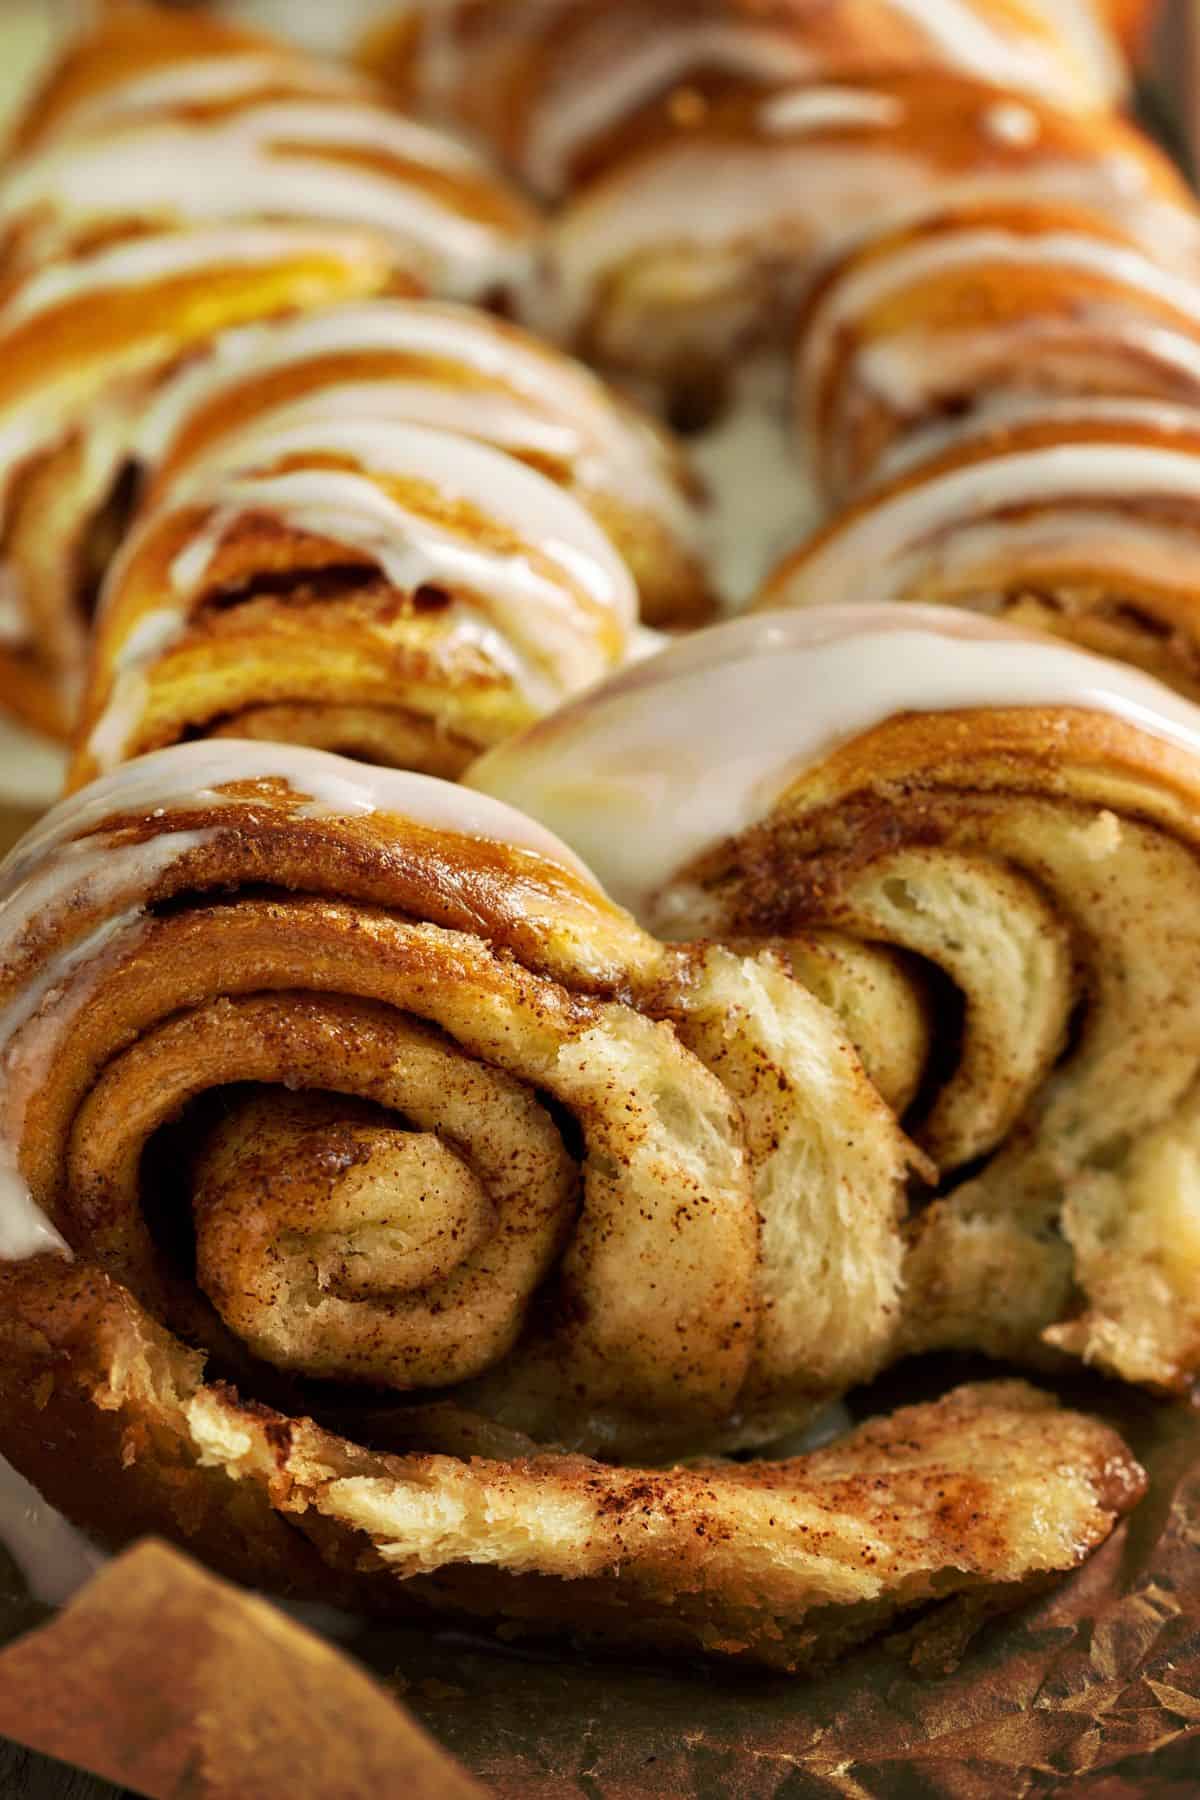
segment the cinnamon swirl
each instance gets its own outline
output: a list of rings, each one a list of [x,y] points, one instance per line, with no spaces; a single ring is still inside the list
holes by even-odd
[[[355,754],[373,762],[455,776],[479,749],[504,738],[624,662],[638,644],[636,590],[625,562],[577,499],[516,458],[457,434],[339,407],[335,404],[264,419],[176,475],[163,500],[139,521],[111,570],[99,613],[73,774],[76,783],[150,749],[202,734],[275,738]]]
[[[600,361],[657,380],[713,380],[755,342],[779,343],[791,326],[807,283],[824,258],[871,228],[966,204],[1031,198],[1091,206],[1109,215],[1162,262],[1194,270],[1199,266],[1196,212],[1180,175],[1149,142],[1115,115],[1062,113],[1043,101],[949,73],[921,73],[727,92],[661,132],[648,132],[571,197],[551,222],[549,285],[534,298],[535,317]]]
[[[1002,7],[979,0],[758,0],[668,0],[649,11],[635,0],[521,0],[498,7],[482,0],[412,5],[363,31],[363,60],[404,97],[472,128],[495,144],[532,187],[553,199],[575,188],[610,162],[629,139],[674,117],[682,120],[731,88],[768,88],[782,81],[838,80],[863,74],[942,67],[1080,109],[1118,103],[1128,79],[1109,29],[1086,0],[1010,0]]]
[[[1200,407],[1200,283],[1165,266],[1108,217],[1076,208],[1026,201],[953,210],[868,238],[835,262],[807,298],[797,332],[799,421],[827,497],[837,505],[901,456],[909,439],[938,425],[982,427],[1020,401],[1136,397]]]
[[[1046,639],[940,609],[863,606],[739,620],[665,652],[484,759],[469,779],[538,816],[583,853],[609,887],[653,928],[673,935],[804,944],[814,929],[918,959],[929,1037],[915,1037],[905,1125],[939,1169],[939,1183],[896,1227],[905,1245],[896,1350],[951,1346],[1040,1361],[1066,1351],[1131,1380],[1181,1390],[1200,1368],[1200,1239],[1193,1162],[1200,1090],[1200,841],[1196,833],[1200,711],[1143,675]],[[857,1028],[878,1039],[890,1020],[860,972]]]
[[[108,1542],[164,1532],[245,1580],[380,1611],[431,1608],[794,1666],[810,1664],[940,1595],[1011,1605],[1027,1583],[1075,1566],[1139,1496],[1142,1474],[1112,1432],[1012,1383],[967,1390],[863,1428],[841,1444],[789,1462],[647,1468],[637,1458],[738,1442],[779,1419],[783,1352],[824,1381],[838,1329],[869,1354],[861,1305],[816,1316],[768,1270],[791,1235],[794,1290],[811,1264],[779,1158],[781,1142],[817,1144],[819,1110],[857,1085],[860,1129],[905,1153],[825,1010],[774,967],[710,948],[660,946],[606,899],[571,853],[528,819],[467,790],[272,744],[188,744],[133,763],[64,804],[20,846],[3,870],[3,1082],[0,1094],[0,1447],[69,1515]],[[861,1258],[866,1207],[836,1174],[809,1209]],[[810,1073],[798,1079],[776,1062],[781,1032],[817,1032]],[[790,1370],[793,1414],[804,1385]]]
[[[1197,642],[1197,503],[1200,496],[1200,413],[1160,402],[1085,398],[1011,409],[898,446],[893,477],[869,490],[797,549],[768,579],[757,603],[760,608],[834,604],[866,597],[879,601],[935,601],[1032,625],[1146,670],[1192,697],[1200,696],[1200,649]]]

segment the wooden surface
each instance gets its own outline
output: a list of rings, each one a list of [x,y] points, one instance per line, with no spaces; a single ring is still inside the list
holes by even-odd
[[[0,1794],[7,1800],[111,1800],[129,1793],[45,1759],[0,1740]]]

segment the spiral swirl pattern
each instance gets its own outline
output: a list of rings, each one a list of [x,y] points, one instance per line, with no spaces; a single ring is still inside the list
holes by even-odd
[[[316,1284],[283,1365],[346,1373],[359,1355],[345,1308],[363,1323],[368,1373],[401,1390],[489,1370],[491,1412],[578,1437],[654,1429],[655,1411],[670,1402],[669,1432],[727,1413],[749,1364],[757,1229],[745,1157],[726,1093],[669,1031],[615,1000],[589,999],[605,972],[610,990],[654,971],[654,945],[531,836],[535,854],[478,844],[469,821],[507,823],[433,783],[376,776],[318,755],[230,744],[142,760],[106,788],[90,789],[25,851],[16,871],[8,968],[24,1012],[9,1041],[7,1103],[15,1164],[56,1232],[169,1317],[180,1279],[138,1207],[138,1174],[152,1133],[203,1092],[249,1081],[285,1091],[315,1086],[374,1103],[444,1147],[395,1139],[387,1156],[426,1163],[401,1175],[394,1225],[372,1226],[370,1186],[309,1191],[293,1181],[279,1220],[264,1196],[260,1231],[238,1236],[252,1278],[236,1312],[221,1285],[216,1308],[254,1347],[274,1341],[253,1288],[285,1277],[277,1246],[300,1234],[295,1253]],[[337,1240],[346,1206],[353,1255],[355,1204],[374,1274],[322,1298],[321,1257],[304,1241],[303,1214]],[[417,1187],[458,1249],[413,1275],[398,1254]],[[497,1372],[562,1244],[561,1295],[517,1354],[530,1378]],[[209,1286],[224,1228],[221,1201],[200,1198],[196,1222],[197,1267]],[[537,1094],[571,1111],[584,1138],[581,1212],[574,1219],[576,1170]],[[302,1166],[304,1131],[287,1111],[272,1126]],[[178,1321],[203,1338],[190,1286]],[[294,1005],[267,997],[299,988]],[[212,1166],[196,1191],[211,1194]]]
[[[797,331],[798,411],[824,493],[836,505],[963,433],[1002,429],[1019,408],[1050,417],[1080,401],[1135,399],[1195,407],[1200,396],[1200,290],[1140,247],[1131,233],[1100,212],[1028,200],[959,208],[873,235],[829,267],[806,300]]]
[[[985,78],[1084,110],[1116,103],[1128,76],[1087,0],[1071,11],[1035,0],[1009,0],[1002,12],[985,0],[939,0],[918,7],[907,0],[755,0],[664,0],[649,17],[636,0],[541,0],[501,14],[475,0],[452,0],[452,4],[407,6],[394,22],[377,25],[361,47],[361,58],[403,96],[481,133],[497,145],[533,188],[553,200],[580,186],[643,139],[695,121],[707,102],[734,86],[763,89],[781,81],[841,81],[859,74],[936,67]]]
[[[948,604],[1046,631],[1143,669],[1193,698],[1200,696],[1200,654],[1196,602],[1197,414],[1190,408],[1153,401],[1096,399],[1031,405],[992,424],[988,417],[952,432],[948,444],[936,432],[924,455],[919,434],[898,473],[866,492],[799,548],[769,577],[755,605],[763,609],[839,604],[869,590],[878,600]]]
[[[242,1577],[381,1611],[435,1605],[675,1649],[699,1646],[793,1667],[868,1633],[896,1611],[964,1586],[1003,1595],[1044,1571],[1072,1567],[1138,1497],[1142,1475],[1113,1434],[1015,1385],[961,1391],[801,1461],[677,1469],[614,1467],[570,1452],[583,1445],[618,1460],[768,1436],[881,1353],[870,1331],[891,1321],[896,1271],[856,1273],[845,1246],[871,1241],[892,1216],[903,1146],[827,1014],[774,964],[648,939],[554,839],[510,809],[421,777],[376,774],[313,752],[232,743],[187,745],[140,760],[60,807],[7,864],[0,914],[5,972],[0,1138],[0,1445],[48,1494],[109,1542],[164,1529]],[[853,1106],[876,1163],[854,1162],[821,1107]],[[969,1525],[983,1505],[992,1524],[985,1539]]]
[[[740,621],[674,650],[481,762],[471,780],[537,815],[588,856],[612,888],[661,931],[800,941],[815,929],[902,954],[927,974],[912,996],[929,1029],[911,1038],[905,1125],[938,1169],[937,1183],[898,1227],[905,1246],[895,1350],[953,1345],[1036,1360],[1063,1349],[1150,1385],[1183,1387],[1200,1364],[1195,1191],[1189,1172],[1200,1067],[1198,849],[1194,826],[1200,714],[1156,683],[1098,659],[935,609],[863,607]],[[895,1002],[849,964],[842,986],[860,990],[844,1016],[868,1047],[889,1027]],[[708,720],[723,718],[725,763],[711,760]],[[610,831],[617,817],[640,820],[636,841]],[[639,786],[638,769],[667,770],[665,778]]]
[[[802,1667],[947,1594],[998,1605],[1089,1554],[1141,1494],[1143,1475],[1114,1434],[1014,1382],[966,1388],[796,1458],[786,1448],[828,1405],[912,1350],[967,1348],[1045,1366],[1076,1356],[1148,1386],[1180,1389],[1199,1369],[1199,714],[1156,684],[1049,642],[920,608],[774,613],[670,646],[636,621],[697,624],[710,610],[703,487],[663,430],[569,359],[456,298],[527,316],[655,394],[686,429],[719,414],[745,355],[782,369],[804,290],[802,401],[830,497],[885,481],[783,569],[764,606],[856,589],[862,535],[884,534],[872,579],[919,599],[934,567],[962,608],[1056,613],[1067,635],[1183,641],[1187,603],[1165,578],[1114,588],[1126,534],[1167,564],[1192,528],[1178,499],[1193,448],[1165,401],[1189,397],[1198,215],[1175,172],[1103,104],[1124,76],[1094,7],[977,0],[675,1],[416,8],[365,53],[431,110],[468,120],[557,212],[549,224],[472,149],[383,105],[376,86],[260,37],[130,3],[107,8],[55,66],[23,122],[0,195],[0,493],[5,586],[46,717],[67,724],[88,635],[95,640],[70,798],[26,838],[0,873],[0,1451],[106,1544],[162,1530],[244,1579],[375,1611],[433,1608]],[[899,398],[864,372],[912,361],[970,306],[981,257],[1021,271],[1049,347],[1024,389],[1010,375],[1001,278],[990,328]],[[1139,452],[1104,568],[1037,560],[1078,497],[1020,486],[1063,446],[1107,495],[1115,449]],[[481,790],[516,797],[596,860],[614,901],[561,839]],[[1105,335],[1114,308],[1142,319],[1155,355]],[[996,508],[963,520],[953,498],[986,471]],[[1072,398],[1032,425],[1018,403],[1050,381]]]

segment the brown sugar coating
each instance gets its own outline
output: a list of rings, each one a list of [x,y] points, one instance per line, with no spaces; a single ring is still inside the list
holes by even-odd
[[[444,136],[402,120],[356,75],[212,20],[130,3],[108,8],[67,45],[18,127],[0,204],[0,289],[3,293],[0,486],[5,512],[3,567],[19,621],[10,631],[44,698],[17,709],[65,736],[73,722],[92,611],[150,468],[138,438],[164,379],[211,352],[223,334],[371,296],[447,292],[492,300],[527,267],[538,228],[537,213],[479,157]],[[226,88],[212,73],[226,63]]]
[[[864,74],[898,74],[926,68],[982,74],[1085,111],[1115,102],[1123,79],[1116,57],[1106,58],[1098,28],[1090,59],[1039,0],[1007,0],[1003,7],[967,0],[965,30],[944,32],[935,13],[926,24],[917,8],[875,0],[663,0],[650,16],[633,0],[544,0],[498,8],[485,0],[452,0],[452,5],[409,5],[370,28],[358,47],[361,61],[402,96],[491,140],[534,189],[556,199],[611,165],[633,141],[694,124],[712,102],[739,90],[765,90],[773,81],[840,82]]]
[[[493,816],[463,792],[278,747],[190,745],[141,762],[68,804],[11,862],[7,991],[39,995],[10,1036],[5,1120],[28,1199],[72,1249],[5,1265],[0,1443],[49,1496],[108,1542],[153,1524],[236,1574],[372,1608],[451,1607],[679,1649],[689,1644],[789,1665],[815,1660],[949,1583],[1000,1598],[1043,1569],[1070,1567],[1136,1494],[1138,1474],[1102,1428],[1055,1413],[1053,1465],[1023,1421],[1047,1403],[1020,1390],[983,1391],[913,1415],[942,1483],[964,1496],[944,1539],[930,1537],[926,1479],[902,1480],[895,1502],[915,1536],[889,1539],[887,1567],[860,1564],[866,1490],[817,1462],[671,1471],[671,1455],[775,1433],[881,1357],[894,1311],[848,1309],[843,1330],[767,1296],[763,1269],[784,1243],[759,1208],[780,1203],[791,1158],[813,1153],[812,1092],[781,1061],[778,1028],[836,1029],[772,961],[658,946],[513,814],[513,845],[479,834]],[[876,1148],[873,1231],[888,1229],[909,1151],[846,1048],[846,1077]],[[1021,1421],[1029,1478],[999,1509],[975,1408],[1004,1435]],[[426,1433],[492,1449],[492,1461],[386,1449]],[[411,816],[361,806],[407,793]],[[878,1427],[862,1454],[879,1465]]]
[[[796,330],[798,423],[811,443],[823,490],[833,503],[843,505],[866,485],[877,486],[901,463],[968,429],[982,433],[991,423],[997,441],[1015,410],[1050,412],[1075,399],[1144,400],[1194,408],[1197,396],[1196,348],[1200,343],[1200,305],[1192,282],[1175,279],[1125,225],[1104,212],[1038,197],[949,207],[876,233],[831,261],[807,294]]]
[[[672,0],[661,8],[537,0],[412,11],[363,53],[414,101],[473,125],[534,199],[463,142],[389,108],[361,76],[203,19],[118,3],[70,45],[26,115],[0,202],[0,485],[25,713],[68,729],[90,640],[70,799],[16,849],[0,891],[0,1451],[104,1545],[159,1533],[247,1583],[378,1614],[450,1615],[627,1646],[806,1670],[935,1602],[979,1619],[1079,1566],[1142,1496],[1144,1474],[1113,1431],[1015,1380],[965,1386],[798,1456],[785,1451],[835,1401],[911,1352],[971,1350],[1054,1374],[1078,1358],[1150,1390],[1181,1391],[1200,1367],[1194,1176],[1200,1033],[1196,757],[1133,722],[1067,702],[903,710],[774,769],[737,827],[689,852],[650,935],[535,821],[455,785],[480,753],[532,729],[549,773],[564,703],[632,663],[624,690],[657,707],[653,626],[702,625],[714,607],[703,484],[639,400],[725,396],[746,359],[789,355],[804,294],[802,410],[830,496],[884,481],[786,563],[762,605],[786,604],[832,544],[943,476],[1049,452],[1079,469],[1098,441],[1090,418],[991,416],[992,401],[1112,398],[1136,410],[1103,426],[1111,452],[1198,451],[1162,408],[1186,399],[1198,217],[1177,171],[1111,109],[1123,77],[1035,0],[961,0],[961,42],[899,0]],[[1184,578],[1122,584],[1117,530],[1088,558],[959,569],[934,527],[904,545],[964,610],[1054,615],[1061,632],[1192,684]],[[889,265],[971,236],[1004,241],[1003,268],[951,260],[820,325]],[[1115,508],[1138,542],[1190,546],[1191,501],[1166,485],[1122,494]],[[683,811],[739,778],[714,707]],[[979,538],[1089,496],[1084,477],[989,512]],[[1047,352],[1018,396],[1006,330],[1037,319]],[[637,403],[506,320],[529,319],[635,388]],[[1175,360],[1106,331],[1111,311],[1175,335]],[[897,403],[879,379],[914,343],[929,378]],[[989,343],[925,356],[986,312]]]
[[[1200,696],[1200,629],[1195,596],[1199,532],[1192,470],[1200,464],[1200,434],[1191,408],[1140,397],[1097,400],[1085,395],[1055,403],[1032,400],[1027,410],[930,436],[924,456],[918,433],[913,454],[891,477],[871,485],[786,558],[768,579],[754,605],[766,609],[838,602],[855,594],[865,576],[881,599],[955,606],[1049,633],[1090,651],[1142,669],[1194,700]]]

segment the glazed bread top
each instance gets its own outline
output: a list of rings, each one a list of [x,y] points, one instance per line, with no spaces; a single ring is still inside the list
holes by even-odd
[[[690,639],[613,679],[479,761],[467,777],[472,785],[526,809],[581,850],[615,897],[662,932],[672,928],[672,883],[697,859],[782,807],[790,790],[847,746],[859,745],[869,760],[871,733],[900,716],[949,715],[947,730],[962,730],[965,715],[982,710],[1024,712],[1048,749],[1061,735],[1051,716],[1067,710],[1118,725],[1119,733],[1099,732],[1106,749],[1120,742],[1135,762],[1164,765],[1181,790],[1195,792],[1200,751],[1200,710],[1137,671],[974,615],[930,607],[827,607],[737,620]]]

